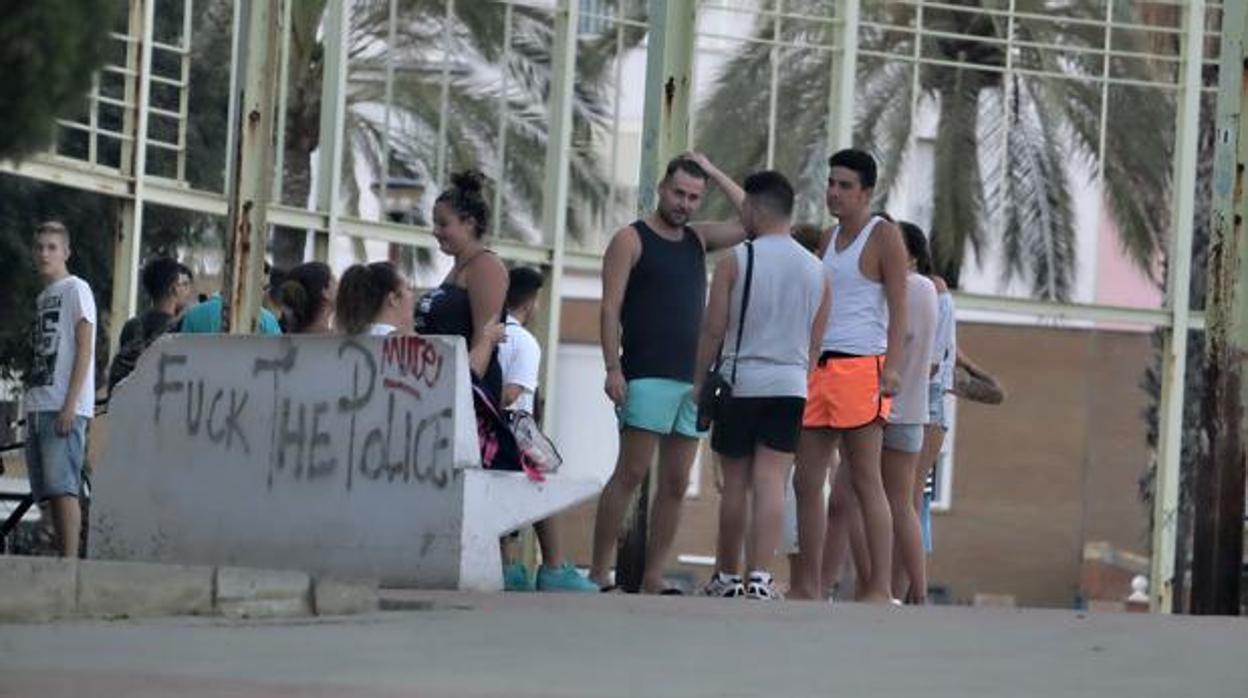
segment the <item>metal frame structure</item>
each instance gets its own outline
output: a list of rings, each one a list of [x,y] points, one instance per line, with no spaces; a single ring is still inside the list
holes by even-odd
[[[113,318],[134,314],[144,207],[152,203],[221,217],[241,209],[235,194],[253,197],[253,244],[270,225],[300,228],[316,233],[315,257],[326,260],[331,238],[342,236],[437,249],[429,228],[365,218],[344,210],[342,193],[352,46],[352,0],[327,0],[318,182],[310,208],[284,204],[266,190],[280,193],[284,148],[263,154],[265,138],[237,141],[242,129],[235,127],[225,148],[228,192],[203,191],[185,182],[187,99],[191,51],[192,0],[183,0],[184,32],[180,44],[165,44],[153,38],[155,0],[130,0],[128,30],[113,37],[126,45],[126,64],[105,66],[94,84],[87,123],[60,121],[62,128],[88,133],[89,147],[86,159],[50,152],[16,163],[0,163],[0,171],[107,195],[119,201],[112,307]],[[649,29],[650,50],[661,39],[663,56],[693,55],[696,4],[776,17],[770,76],[772,100],[768,160],[775,151],[777,61],[785,47],[778,21],[832,23],[834,40],[830,46],[802,46],[831,52],[833,73],[828,98],[828,150],[851,144],[858,57],[863,56],[911,63],[917,85],[922,67],[952,63],[923,53],[923,38],[997,42],[1005,49],[1005,67],[974,67],[1023,75],[1039,74],[1034,68],[1015,64],[1018,21],[1047,21],[1045,16],[1020,11],[1016,0],[974,7],[937,0],[834,0],[832,16],[806,17],[794,11],[792,0],[650,2],[649,22],[628,15],[622,0],[611,14],[580,13],[581,0],[486,0],[497,7],[504,29],[501,89],[495,92],[499,133],[495,157],[502,168],[511,142],[507,135],[523,116],[510,111],[508,71],[513,49],[513,25],[521,8],[548,13],[555,40],[545,119],[548,124],[539,242],[500,237],[491,244],[507,260],[541,266],[549,273],[548,297],[559,299],[566,271],[595,272],[599,267],[600,236],[578,244],[568,238],[574,103],[581,17],[609,26],[622,55],[627,32]],[[1174,81],[1144,84],[1174,93],[1178,107],[1167,292],[1163,309],[1135,309],[982,296],[960,296],[959,306],[1061,321],[1115,322],[1162,329],[1166,333],[1153,569],[1154,608],[1169,610],[1173,560],[1187,332],[1203,327],[1203,317],[1189,308],[1197,138],[1203,69],[1217,63],[1205,54],[1210,13],[1221,12],[1222,3],[1209,0],[1154,0],[1182,10],[1181,28],[1128,25],[1114,19],[1116,0],[1106,0],[1105,17],[1089,24],[1105,29],[1103,47],[1082,52],[1100,57],[1103,68],[1093,79],[1102,91],[1101,151],[1105,146],[1105,113],[1110,86],[1142,84],[1112,73],[1113,61],[1151,60],[1178,66]],[[252,90],[264,89],[277,108],[264,131],[283,143],[287,98],[286,76],[292,0],[237,0],[234,9],[234,41],[229,122],[244,125]],[[692,74],[692,64],[647,66],[647,116],[642,135],[643,158],[637,181],[640,209],[649,208],[659,165],[688,142],[692,90],[664,110],[666,80],[674,73]],[[438,104],[433,181],[440,185],[447,177],[452,68],[456,0],[444,0]],[[926,21],[928,11],[978,11],[1008,25],[1004,39],[941,34]],[[1138,29],[1182,38],[1178,55],[1140,55],[1114,46],[1114,31]],[[863,29],[908,33],[916,37],[907,52],[874,54],[858,45]],[[546,393],[553,396],[560,303],[549,302],[542,333],[547,348]],[[614,172],[621,157],[620,104],[616,98],[606,133],[609,169]],[[153,52],[166,51],[182,56],[181,79],[152,74]],[[388,50],[385,61],[385,133],[396,121],[392,112],[397,65]],[[177,171],[170,177],[149,172],[148,155],[151,148],[177,153]],[[152,105],[152,88],[155,84],[182,90],[178,112]],[[913,9],[906,22],[865,19],[868,8],[881,5]],[[178,119],[176,143],[150,138],[150,118]],[[100,108],[124,108],[125,117],[120,134],[100,127]],[[122,143],[119,163],[102,163],[97,145],[101,138]],[[118,100],[100,92],[102,79],[122,75],[125,98]],[[383,196],[393,151],[390,140],[383,136],[381,186]],[[250,269],[236,290],[252,306],[256,271]],[[271,26],[250,28],[251,40],[281,45],[241,47],[248,18]],[[505,189],[500,182],[495,200],[495,228],[501,230]],[[386,32],[393,44],[399,4],[391,0]],[[621,183],[610,177],[607,211],[620,197]],[[278,79],[265,83],[258,74],[279,65]],[[257,169],[274,172],[267,187],[253,176]],[[910,102],[911,118],[922,107],[916,91]],[[115,348],[121,322],[113,322],[111,341]],[[619,60],[615,70],[617,91],[622,74]],[[1057,45],[1032,49],[1071,50]]]

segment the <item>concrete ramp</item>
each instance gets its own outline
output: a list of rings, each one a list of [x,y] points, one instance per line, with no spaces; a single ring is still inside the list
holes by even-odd
[[[494,590],[502,586],[497,536],[593,497],[600,484],[556,477],[535,484],[520,474],[480,470],[465,346],[459,337],[283,337],[186,335],[164,337],[147,350],[132,375],[115,389],[109,411],[110,432],[103,459],[95,465],[91,553],[99,558],[302,570],[339,576],[378,578],[385,585],[430,588]]]

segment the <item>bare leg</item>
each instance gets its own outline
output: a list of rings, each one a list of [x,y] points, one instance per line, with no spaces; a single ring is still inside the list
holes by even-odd
[[[774,562],[775,554],[780,544],[783,513],[784,479],[793,454],[788,454],[759,445],[756,449],[751,466],[753,501],[751,525],[751,538],[753,543],[750,547],[747,565],[750,571],[763,570],[771,571]]]
[[[731,458],[719,455],[720,466],[724,481],[719,510],[717,545],[716,572],[741,575],[741,562],[742,544],[746,537],[747,521],[749,458]]]
[[[838,437],[836,432],[823,429],[803,429],[799,440],[794,477],[794,484],[798,516],[799,574],[791,580],[790,595],[794,598],[819,599],[821,594],[820,574],[827,513],[824,486]]]
[[[913,503],[913,486],[918,453],[908,453],[886,448],[882,456],[884,484],[893,518],[894,550],[900,554],[894,567],[901,571],[893,575],[892,590],[895,597],[904,598],[907,581],[910,588],[917,591],[926,588],[926,581],[924,577],[922,540],[918,515]]]
[[[549,569],[559,568],[566,562],[562,548],[562,541],[560,533],[560,528],[557,516],[552,516],[534,524],[542,554],[542,564]]]
[[[664,589],[663,574],[678,527],[685,494],[688,488],[690,469],[697,452],[698,440],[683,436],[672,435],[661,438],[659,452],[658,484],[653,502],[653,509],[646,561],[646,568],[643,576],[642,592],[657,593]]]
[[[924,439],[916,470],[913,493],[913,501],[916,512],[922,509],[925,486],[928,476],[934,468],[945,438],[945,430],[939,426],[929,425],[925,429]],[[926,603],[926,586],[917,589],[912,586],[909,602],[919,604]],[[923,577],[926,581],[926,553],[922,561],[924,573]]]
[[[641,430],[626,428],[621,433],[618,459],[613,473],[600,495],[595,521],[592,562],[589,579],[604,587],[609,581],[608,571],[613,560],[617,539],[630,502],[650,465],[659,442],[659,435]]]
[[[862,519],[861,510],[854,492],[848,467],[841,467],[835,474],[831,505],[829,509],[827,542],[824,551],[824,564],[822,574],[822,582],[825,596],[831,598],[833,591],[843,576],[847,556],[851,555],[855,574],[855,591],[868,588],[871,565]]]
[[[81,512],[78,497],[74,495],[64,495],[50,498],[53,522],[62,557],[69,558],[77,558],[79,553],[79,542],[81,523]]]
[[[855,497],[853,499],[854,513],[849,522],[849,544],[851,555],[855,570],[855,589],[867,589],[869,582],[871,569],[870,554],[865,531],[861,509]]]
[[[852,490],[848,468],[841,467],[834,472],[831,497],[827,520],[827,526],[821,571],[821,590],[828,596],[841,577],[848,553],[850,529],[854,520],[860,518],[857,502]]]
[[[884,487],[881,470],[882,423],[878,421],[865,427],[845,432],[847,461],[854,490],[861,509],[871,561],[871,567],[868,587],[859,591],[859,600],[871,603],[887,603],[891,602],[892,517]]]

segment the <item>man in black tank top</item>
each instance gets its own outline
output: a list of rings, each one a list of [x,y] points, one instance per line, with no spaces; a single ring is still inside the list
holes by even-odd
[[[605,588],[609,583],[609,570],[617,536],[629,503],[658,449],[659,471],[642,592],[663,593],[663,571],[677,526],[700,433],[696,428],[696,403],[691,391],[701,319],[706,300],[705,252],[729,247],[744,240],[745,232],[739,221],[690,224],[691,219],[701,205],[708,179],[714,179],[739,209],[745,195],[739,186],[701,155],[692,153],[673,158],[658,186],[656,210],[615,233],[604,255],[601,337],[607,375],[604,390],[615,405],[621,426],[620,447],[614,471],[603,491],[597,511],[591,579]]]

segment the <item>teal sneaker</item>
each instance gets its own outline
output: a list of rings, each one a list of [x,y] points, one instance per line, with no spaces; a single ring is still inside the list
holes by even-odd
[[[553,569],[542,564],[537,574],[536,585],[537,591],[554,592],[599,592],[599,586],[582,575],[571,563],[565,563],[559,567]]]
[[[504,590],[511,592],[529,592],[534,591],[534,587],[533,582],[529,575],[526,567],[520,563],[512,563],[504,566],[503,574],[504,580]]]

